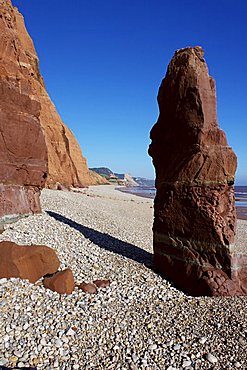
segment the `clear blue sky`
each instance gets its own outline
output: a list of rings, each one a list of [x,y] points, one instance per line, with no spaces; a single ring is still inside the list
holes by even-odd
[[[11,0],[24,15],[28,30],[34,41],[40,60],[40,67],[47,89],[63,120],[72,130],[79,142],[90,167],[106,166],[117,172],[128,172],[133,175],[152,178],[154,173],[150,157],[146,154],[149,143],[149,132],[158,115],[156,98],[159,85],[165,74],[167,66],[175,50],[187,46],[201,45],[205,50],[205,57],[209,67],[210,74],[216,79],[217,87],[219,124],[226,132],[229,144],[233,147],[238,157],[237,184],[247,184],[247,71],[247,0],[48,0]]]

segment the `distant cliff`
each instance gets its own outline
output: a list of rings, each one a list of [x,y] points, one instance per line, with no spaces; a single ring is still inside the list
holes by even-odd
[[[106,178],[110,183],[116,183],[120,185],[131,186],[133,187],[140,186],[154,187],[154,180],[150,180],[145,178],[139,177],[134,177],[128,174],[120,173],[115,173],[110,169],[106,167],[100,167],[96,168],[90,168],[90,170],[92,170],[97,173],[101,176]]]
[[[72,186],[77,187],[94,184],[94,178],[90,175],[86,160],[82,155],[81,149],[72,132],[62,121],[46,90],[43,79],[39,70],[39,61],[34,46],[33,42],[26,30],[23,17],[15,7],[13,7],[10,0],[0,0],[0,8],[8,22],[4,32],[4,38],[1,34],[1,48],[3,49],[4,63],[7,67],[5,73],[11,78],[17,78],[17,84],[16,88],[23,94],[40,103],[39,120],[44,132],[45,140],[48,151],[48,172],[46,182],[46,186],[53,187],[57,182],[68,187]],[[21,79],[16,75],[12,75],[17,69]]]

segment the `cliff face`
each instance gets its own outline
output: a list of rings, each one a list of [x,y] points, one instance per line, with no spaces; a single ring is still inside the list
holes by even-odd
[[[1,10],[5,11],[7,15],[7,22],[4,27],[5,36],[1,41],[2,45],[5,43],[3,58],[4,64],[14,56],[15,69],[18,69],[18,73],[26,77],[21,85],[21,89],[28,95],[40,103],[39,121],[43,129],[48,152],[48,174],[45,186],[52,187],[58,182],[68,187],[72,186],[76,187],[94,184],[90,176],[86,161],[82,154],[80,147],[71,131],[65,125],[58,114],[55,107],[46,91],[43,79],[39,70],[39,61],[32,40],[26,30],[23,17],[16,8],[12,7],[10,0],[6,1],[1,0]],[[7,71],[7,76],[10,72],[11,71]]]
[[[15,13],[10,1],[6,1],[0,0],[0,32],[1,36],[0,41],[0,222],[5,222],[6,219],[23,214],[35,213],[40,211],[39,194],[41,189],[44,185],[47,174],[47,149],[43,132],[39,120],[41,109],[40,103],[36,96],[32,93],[32,85],[26,70],[22,65],[25,55],[19,40],[16,36],[16,30]]]
[[[108,180],[96,172],[91,170],[89,170],[89,172],[92,184],[97,185],[105,185],[109,184],[109,181],[106,181]]]

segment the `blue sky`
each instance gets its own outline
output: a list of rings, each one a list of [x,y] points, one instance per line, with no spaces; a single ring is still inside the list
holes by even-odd
[[[40,67],[47,89],[63,120],[73,131],[91,167],[107,166],[116,172],[127,172],[133,175],[150,178],[155,177],[151,160],[147,154],[149,142],[149,131],[158,118],[158,108],[156,100],[159,85],[165,74],[167,66],[175,50],[187,46],[201,45],[204,49],[210,73],[217,81],[218,115],[220,127],[225,130],[229,142],[238,156],[237,184],[247,184],[247,152],[246,148],[247,126],[246,88],[247,84],[246,62],[247,58],[247,0],[69,0],[11,0],[24,15],[27,28],[34,41],[40,61]]]

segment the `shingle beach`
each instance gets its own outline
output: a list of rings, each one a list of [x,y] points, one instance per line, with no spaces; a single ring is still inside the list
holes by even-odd
[[[97,294],[87,294],[76,288],[72,294],[67,296],[56,293],[44,288],[40,282],[32,284],[25,280],[15,279],[0,279],[0,366],[35,366],[39,369],[67,369],[122,370],[157,369],[161,370],[190,369],[247,369],[247,297],[201,298],[190,297],[179,291],[153,270],[152,261],[152,240],[153,200],[117,191],[113,186],[96,186],[76,192],[55,191],[46,189],[42,191],[42,214],[27,217],[7,226],[0,240],[10,240],[22,244],[38,244],[50,246],[55,249],[61,262],[60,270],[68,267],[72,269],[77,284],[98,279],[111,279],[110,287],[99,289]],[[246,235],[247,221],[238,220],[238,227],[242,235]]]

